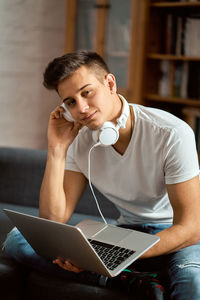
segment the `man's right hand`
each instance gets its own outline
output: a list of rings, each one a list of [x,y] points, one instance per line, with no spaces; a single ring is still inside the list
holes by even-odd
[[[79,268],[75,266],[69,261],[68,260],[64,261],[60,258],[58,258],[54,260],[53,261],[54,264],[58,264],[62,269],[73,272],[78,273],[83,272],[83,269]]]
[[[49,149],[54,149],[57,145],[62,146],[63,146],[66,150],[69,146],[73,141],[77,135],[82,126],[80,123],[76,122],[70,122],[66,120],[63,116],[64,108],[57,106],[55,110],[51,112],[49,120],[48,131],[48,145]]]

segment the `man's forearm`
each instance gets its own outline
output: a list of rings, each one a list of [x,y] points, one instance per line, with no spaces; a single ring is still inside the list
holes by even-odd
[[[168,254],[179,250],[185,247],[190,246],[198,242],[199,237],[198,236],[198,232],[196,233],[192,232],[182,225],[175,225],[171,227],[162,231],[157,234],[156,235],[160,237],[160,241],[140,257],[143,258],[141,259],[146,258],[154,257],[156,256]]]
[[[51,219],[57,221],[63,222],[66,216],[66,202],[65,193],[63,187],[64,174],[65,162],[65,154],[60,154],[49,151],[47,157],[47,161],[44,176],[41,187],[40,194],[40,217]]]

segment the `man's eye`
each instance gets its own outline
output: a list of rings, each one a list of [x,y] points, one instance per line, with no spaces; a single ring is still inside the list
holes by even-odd
[[[91,91],[87,90],[83,92],[83,96],[87,96],[90,92]]]
[[[70,106],[74,104],[75,104],[75,100],[73,98],[72,100],[68,100],[66,104],[68,105],[66,106]]]

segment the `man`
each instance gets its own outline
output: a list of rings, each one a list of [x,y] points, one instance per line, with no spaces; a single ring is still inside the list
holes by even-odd
[[[119,138],[113,146],[95,148],[95,154],[92,163],[93,184],[111,201],[116,205],[121,215],[118,222],[127,226],[155,234],[160,237],[160,241],[132,265],[141,270],[160,269],[166,264],[170,282],[169,288],[172,299],[200,299],[200,293],[200,189],[198,160],[193,132],[185,122],[166,112],[133,104],[130,108],[130,113],[126,123],[126,128],[119,128]],[[48,66],[44,74],[44,84],[47,88],[56,90],[61,98],[61,103],[65,103],[75,122],[67,121],[63,116],[64,109],[59,105],[50,115],[48,130],[48,151],[46,167],[40,195],[40,216],[46,218],[60,222],[67,222],[71,216],[87,184],[87,159],[89,150],[94,144],[91,131],[98,130],[107,120],[116,124],[122,110],[122,103],[117,91],[115,77],[109,71],[104,61],[96,53],[84,51],[77,51],[55,59]],[[58,259],[53,262],[66,271],[66,276],[73,274],[81,278],[82,270],[68,262]],[[5,250],[19,261],[19,257],[12,249],[14,238],[11,233],[8,237]],[[87,273],[88,277],[100,280],[97,275]],[[15,229],[14,234],[20,237]],[[20,253],[25,253],[24,247]],[[15,236],[15,244],[18,242]],[[28,260],[26,255],[26,264]]]

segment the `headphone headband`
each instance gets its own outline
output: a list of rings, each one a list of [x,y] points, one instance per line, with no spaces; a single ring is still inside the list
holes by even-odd
[[[122,102],[123,103],[121,116],[117,119],[117,122],[119,126],[119,128],[126,128],[126,123],[129,116],[130,111],[128,102],[126,100],[122,95],[118,94],[118,95]]]

